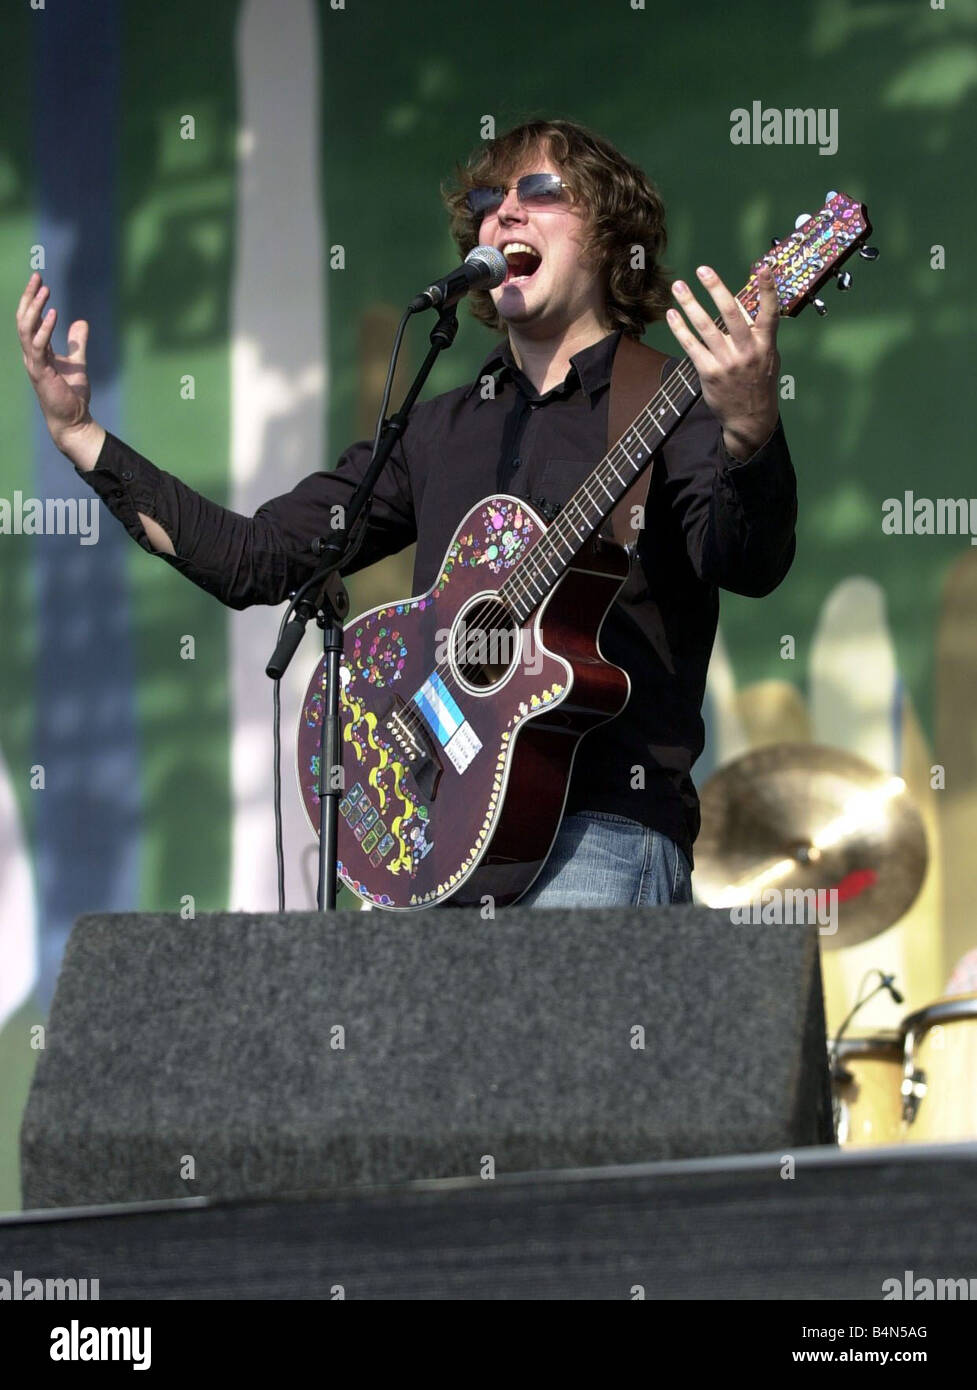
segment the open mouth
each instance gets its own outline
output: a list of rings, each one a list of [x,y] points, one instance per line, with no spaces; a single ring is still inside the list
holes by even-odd
[[[510,242],[502,248],[509,268],[504,284],[521,283],[531,279],[541,264],[541,255],[526,243]]]

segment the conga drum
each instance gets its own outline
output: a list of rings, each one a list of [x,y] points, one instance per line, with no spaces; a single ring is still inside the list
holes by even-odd
[[[908,1016],[902,1023],[903,1054],[902,1101],[904,1142],[934,1142],[977,1139],[977,993],[943,998]]]
[[[843,1038],[832,1051],[831,1081],[838,1143],[845,1147],[893,1144],[900,1142],[902,1126],[900,1086],[904,1053],[900,1031],[880,1031],[872,1036]]]

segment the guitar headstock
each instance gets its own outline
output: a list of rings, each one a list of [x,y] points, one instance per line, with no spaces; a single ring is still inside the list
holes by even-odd
[[[756,315],[758,304],[756,273],[765,264],[773,271],[781,316],[796,316],[811,302],[822,313],[827,311],[817,298],[818,291],[834,276],[838,275],[838,288],[847,289],[851,281],[849,273],[839,274],[841,265],[857,250],[865,259],[875,260],[879,252],[864,245],[872,230],[866,207],[840,192],[830,192],[823,208],[813,216],[805,214],[798,218],[794,232],[783,240],[775,239],[770,251],[752,265],[749,282],[737,297],[752,318]]]

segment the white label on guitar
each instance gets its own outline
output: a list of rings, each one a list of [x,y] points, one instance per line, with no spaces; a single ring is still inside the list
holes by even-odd
[[[435,671],[423,684],[413,698],[458,772],[465,770],[482,746],[441,677]]]
[[[413,697],[439,741],[444,746],[464,720],[464,716],[439,675],[435,671],[423,684]]]
[[[445,746],[445,751],[458,772],[463,772],[472,761],[482,745],[469,723],[465,721],[459,727]]]

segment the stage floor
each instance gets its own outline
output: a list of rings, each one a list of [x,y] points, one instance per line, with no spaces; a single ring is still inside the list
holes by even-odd
[[[882,1299],[916,1279],[970,1279],[977,1242],[977,1143],[843,1150],[830,1147],[722,1158],[412,1183],[404,1186],[221,1201],[202,1198],[108,1207],[28,1212],[0,1218],[0,1277],[20,1269],[24,1277],[98,1279],[100,1299],[717,1299]]]

